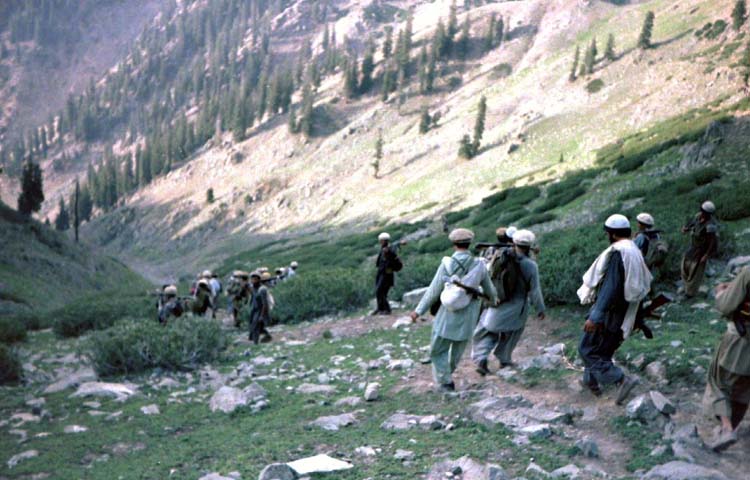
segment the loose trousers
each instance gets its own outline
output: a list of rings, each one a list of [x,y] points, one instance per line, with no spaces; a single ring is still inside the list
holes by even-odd
[[[585,367],[583,381],[591,387],[596,387],[616,383],[623,379],[624,372],[612,362],[614,353],[621,345],[623,341],[623,332],[619,328],[615,333],[605,329],[595,333],[584,333],[579,344],[579,352]]]
[[[512,353],[520,340],[525,329],[525,326],[517,330],[502,332],[492,332],[480,327],[475,333],[473,339],[472,360],[477,364],[481,361],[487,360],[491,352],[500,361],[501,365],[506,365],[512,363]]]
[[[450,340],[433,334],[431,341],[430,355],[433,373],[433,377],[436,384],[448,384],[452,382],[452,374],[456,369],[469,342],[468,340],[458,341]]]
[[[707,415],[729,417],[735,427],[742,421],[750,403],[750,376],[736,374],[719,366],[718,350],[709,368],[707,383],[702,404]]]

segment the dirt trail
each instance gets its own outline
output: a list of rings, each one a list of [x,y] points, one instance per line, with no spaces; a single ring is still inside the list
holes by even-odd
[[[535,386],[527,386],[517,381],[510,382],[493,374],[483,377],[476,373],[467,351],[454,377],[459,391],[477,390],[500,395],[519,394],[537,404],[543,404],[548,407],[565,406],[584,411],[584,416],[576,419],[573,425],[564,427],[565,433],[577,438],[588,437],[597,442],[601,458],[588,462],[610,475],[630,476],[625,467],[630,451],[627,441],[609,430],[610,419],[624,414],[624,406],[614,405],[614,389],[605,390],[604,395],[598,399],[578,386],[578,373],[551,385],[543,380]],[[334,337],[359,337],[372,331],[390,328],[406,312],[396,312],[391,316],[359,316],[330,320],[293,327],[275,327],[277,338],[283,341],[318,339],[328,330]],[[640,383],[630,397],[653,390],[659,390],[674,402],[678,412],[671,417],[678,426],[691,423],[697,426],[701,438],[710,440],[715,423],[701,412],[702,389],[684,385],[658,386],[639,374]],[[687,451],[694,459],[694,463],[719,470],[734,479],[748,478],[743,459],[750,450],[750,422],[747,418],[740,428],[740,442],[721,455],[717,455],[704,448],[692,448]],[[540,354],[540,348],[561,341],[551,333],[556,327],[555,318],[548,317],[543,323],[531,318],[523,337],[514,354],[514,360],[517,364]],[[396,389],[407,389],[417,394],[428,394],[434,391],[430,365],[417,365],[415,375],[405,380]],[[416,323],[416,328],[430,328],[432,321]],[[493,371],[498,367],[494,358],[490,364]],[[568,365],[571,371],[578,367]],[[463,400],[468,404],[475,400]]]

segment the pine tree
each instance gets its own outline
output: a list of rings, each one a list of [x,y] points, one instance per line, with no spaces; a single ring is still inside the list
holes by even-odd
[[[461,139],[459,143],[459,148],[458,155],[462,158],[467,159],[471,159],[473,156],[473,152],[471,139],[469,135],[465,134]]]
[[[573,63],[569,76],[569,82],[573,82],[577,79],[577,75],[580,57],[580,47],[576,46]]]
[[[427,106],[425,104],[421,109],[419,128],[420,134],[424,134],[428,132],[430,128],[430,125],[432,120]]]
[[[60,196],[58,213],[56,217],[54,222],[56,230],[61,231],[67,231],[70,227],[70,217],[64,201]]]
[[[486,97],[483,95],[480,99],[474,130],[474,135],[472,145],[472,150],[473,156],[478,154],[485,126],[486,111],[487,107],[486,102]]]
[[[361,80],[359,86],[359,92],[362,94],[367,93],[372,88],[373,80],[372,76],[374,69],[374,47],[371,41],[366,50],[362,61],[361,74]]]
[[[747,8],[745,0],[736,0],[731,16],[732,18],[732,23],[735,30],[739,31],[744,24],[747,18]]]
[[[390,59],[393,52],[393,28],[390,26],[385,26],[385,37],[382,48],[382,53],[383,57],[386,61]]]
[[[584,61],[585,68],[586,74],[593,74],[596,62],[596,58],[598,53],[596,42],[596,39],[594,38],[591,43],[587,50]]]
[[[211,204],[215,202],[214,192],[213,188],[208,188],[206,192],[206,202],[209,204]]]
[[[471,21],[469,15],[467,14],[462,25],[461,35],[456,43],[456,54],[458,58],[462,60],[466,58],[469,52],[470,40],[470,35]]]
[[[377,138],[375,144],[374,159],[371,165],[373,166],[374,174],[374,178],[378,179],[380,164],[380,162],[383,156],[383,143],[382,130],[380,130]]]
[[[496,46],[501,46],[505,38],[505,24],[504,20],[501,16],[497,21],[495,28],[495,42]]]
[[[79,203],[79,213],[81,221],[88,221],[91,219],[93,208],[93,204],[91,194],[88,185],[81,188]]]
[[[381,99],[384,103],[388,100],[390,93],[394,90],[395,86],[395,74],[392,69],[387,65],[384,70],[383,75],[381,94]]]
[[[345,69],[344,82],[344,93],[345,97],[351,99],[355,97],[357,93],[358,87],[358,65],[356,59],[351,59],[347,62],[348,64]]]
[[[638,41],[638,47],[641,49],[648,49],[652,47],[651,41],[655,18],[654,12],[648,11],[646,15]]]
[[[452,2],[449,11],[449,16],[447,29],[446,34],[446,55],[452,52],[455,41],[455,37],[458,32],[458,26],[457,13],[456,0],[452,0]]]
[[[296,117],[295,109],[292,107],[289,111],[287,124],[288,132],[291,134],[295,134],[299,133],[299,124]]]
[[[302,97],[302,110],[298,130],[309,138],[312,136],[313,130],[314,99],[313,91],[310,85],[306,84],[303,88]]]
[[[494,48],[495,44],[496,14],[493,12],[490,17],[486,32],[484,36],[483,45],[483,51],[488,52]]]
[[[615,40],[614,35],[610,33],[608,37],[604,55],[607,60],[611,61],[615,61],[616,59],[615,44]]]
[[[439,61],[447,57],[449,50],[449,40],[442,19],[440,19],[436,28],[432,41],[432,46],[433,52],[435,52]]]
[[[42,172],[40,167],[30,157],[23,166],[21,181],[21,192],[18,197],[18,211],[22,214],[28,217],[34,212],[39,211],[44,200]]]

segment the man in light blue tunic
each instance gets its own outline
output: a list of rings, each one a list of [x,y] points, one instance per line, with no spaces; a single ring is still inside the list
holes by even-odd
[[[529,230],[518,230],[513,237],[513,250],[508,252],[510,262],[516,263],[505,268],[516,268],[518,274],[511,292],[505,292],[507,298],[501,299],[501,303],[485,310],[475,331],[472,359],[477,366],[477,372],[483,375],[489,373],[488,358],[491,351],[498,359],[502,368],[512,365],[511,355],[524,331],[529,310],[529,303],[533,304],[539,320],[545,319],[545,307],[541,290],[537,265],[529,256],[530,250],[535,241],[535,235]],[[502,279],[493,279],[493,283]]]
[[[434,380],[442,391],[454,391],[455,387],[452,376],[471,338],[479,317],[481,302],[480,298],[474,296],[465,308],[450,311],[445,305],[441,305],[433,324],[430,354]],[[463,278],[468,272],[476,271],[477,263],[481,267],[479,281],[482,291],[492,304],[496,302],[497,294],[486,269],[468,250],[475,235],[468,229],[456,229],[450,233],[449,238],[454,247],[454,255],[443,259],[427,291],[411,316],[414,321],[428,312],[430,308],[440,297],[446,284],[454,275]]]

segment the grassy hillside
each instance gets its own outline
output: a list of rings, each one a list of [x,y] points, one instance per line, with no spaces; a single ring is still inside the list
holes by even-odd
[[[32,313],[37,314],[77,302],[83,297],[106,293],[112,297],[123,296],[137,292],[141,294],[149,287],[149,283],[118,261],[109,257],[96,254],[86,244],[75,244],[67,235],[53,230],[35,221],[29,222],[18,216],[17,212],[0,203],[0,292],[0,314],[17,313]]]

